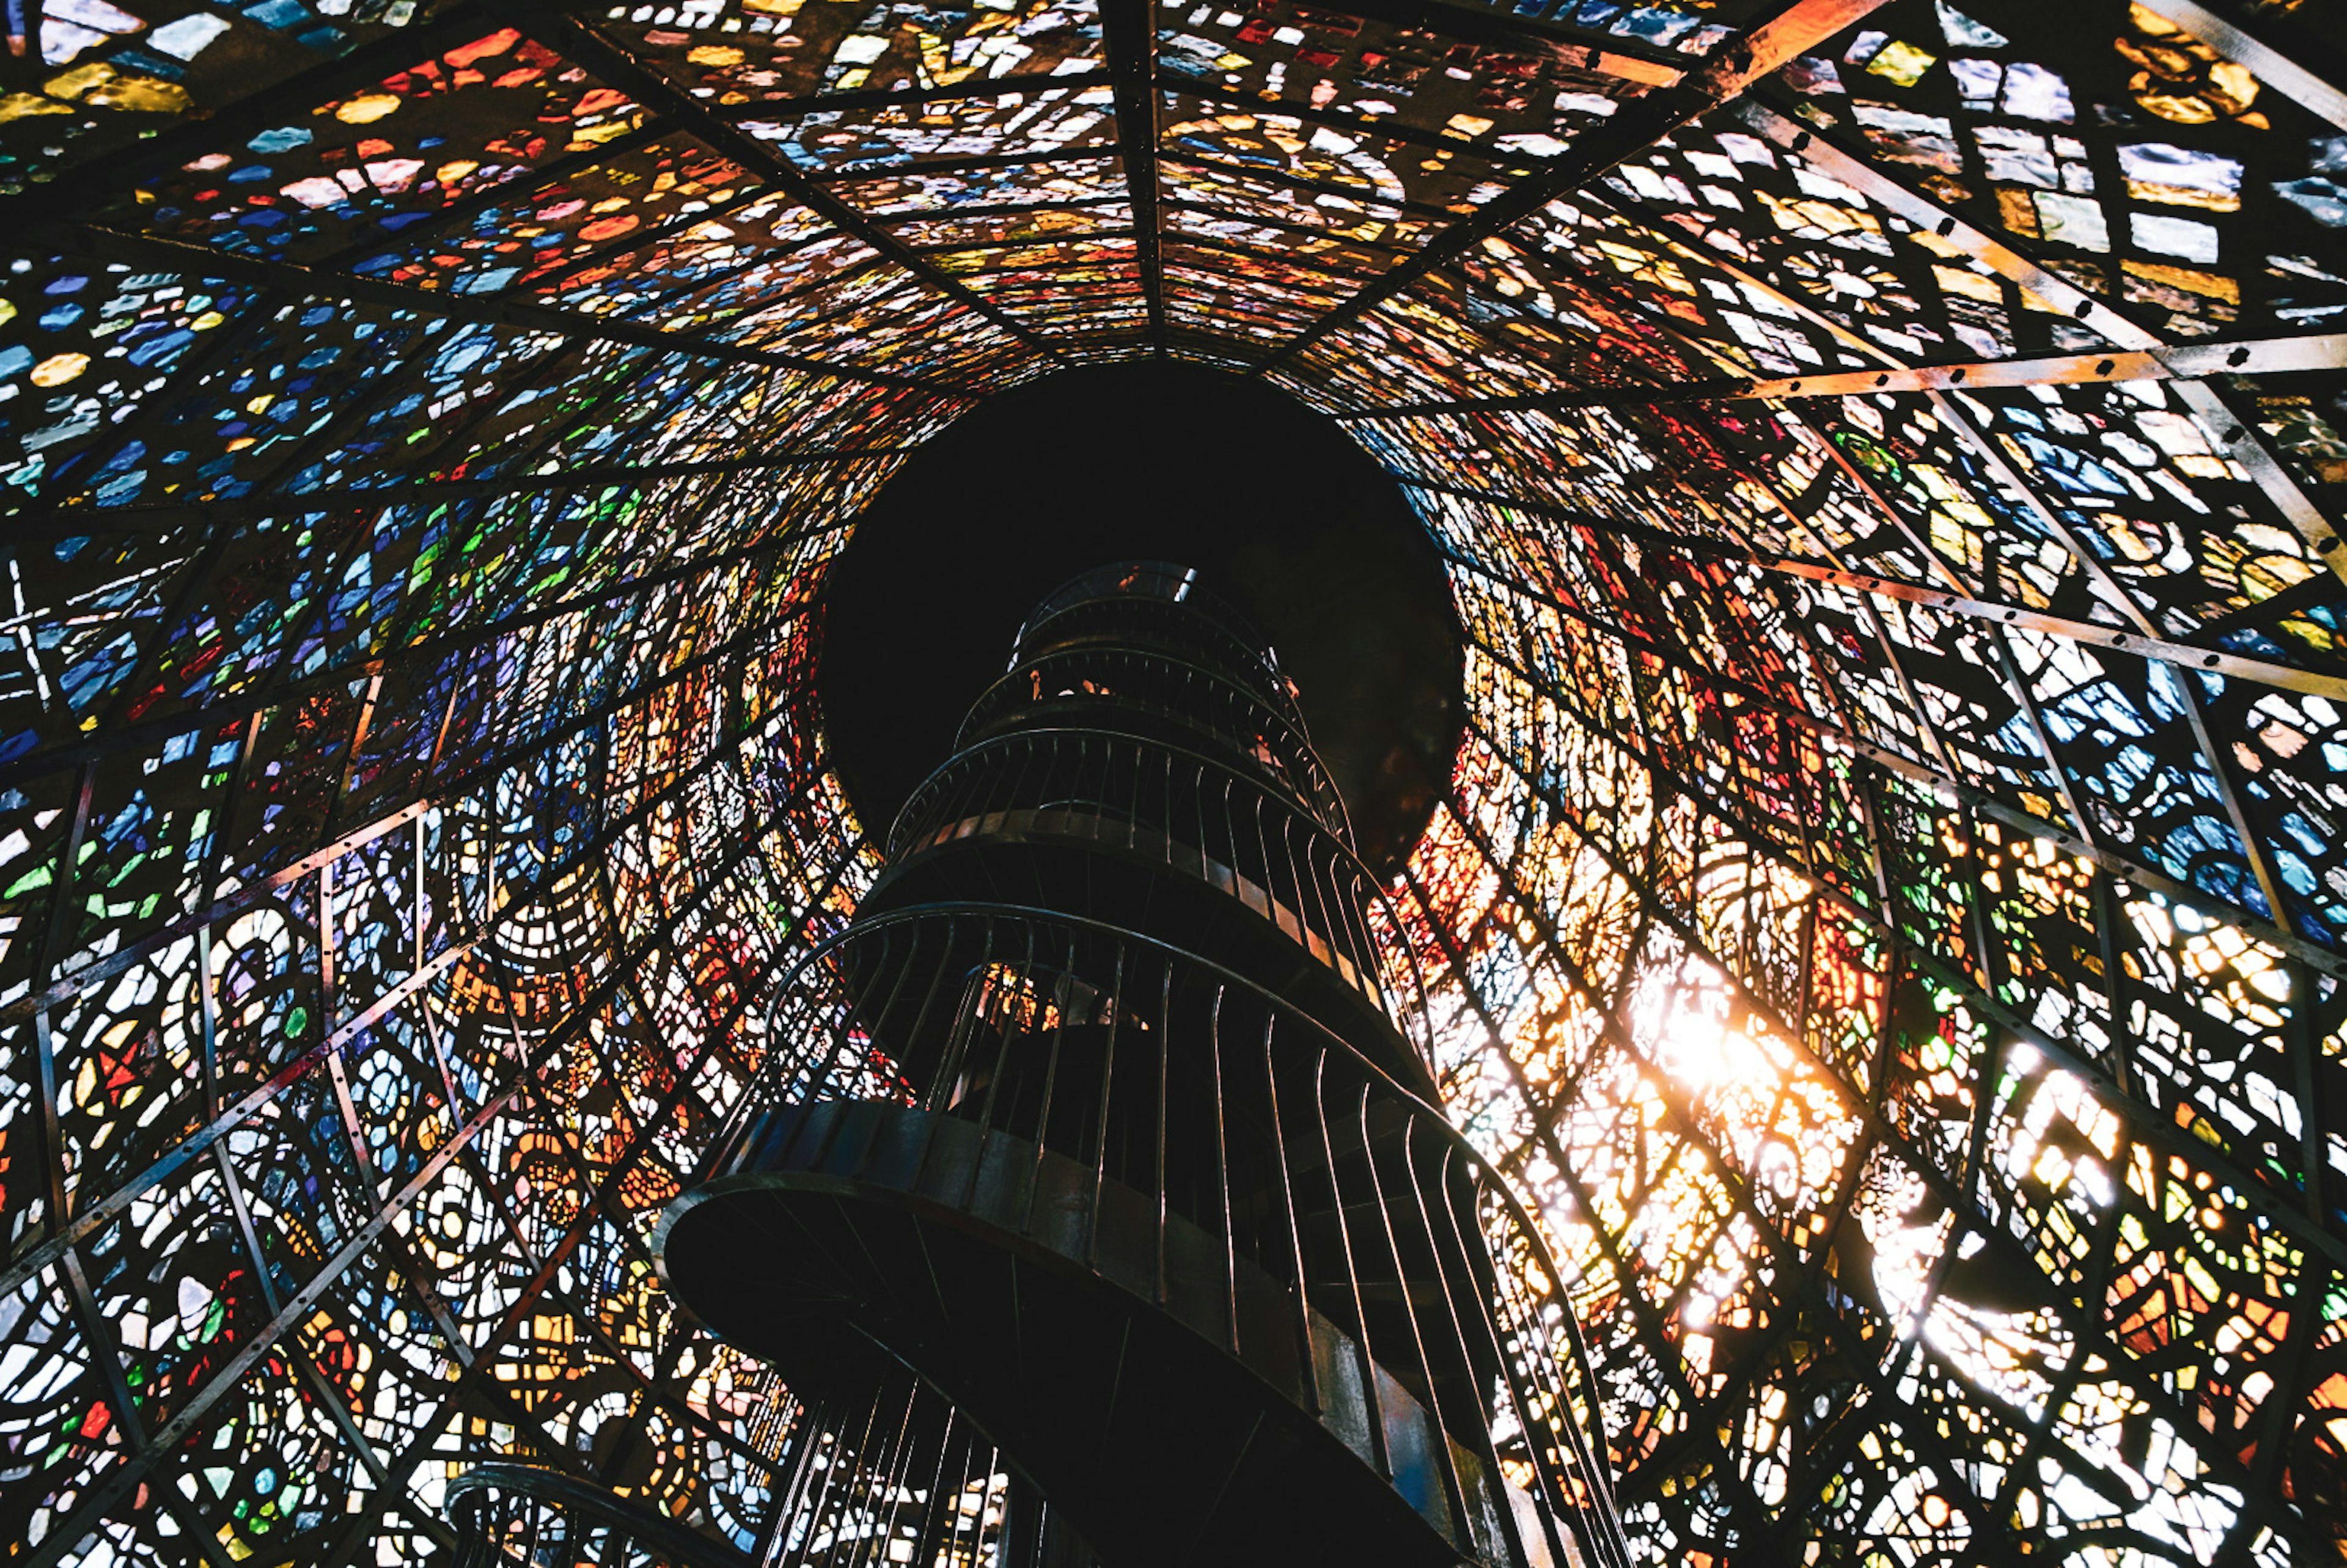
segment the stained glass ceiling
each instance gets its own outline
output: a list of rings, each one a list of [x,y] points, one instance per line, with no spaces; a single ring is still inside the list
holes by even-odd
[[[753,1553],[777,1540],[776,1478],[807,1430],[787,1390],[678,1316],[655,1277],[650,1232],[763,1053],[762,977],[845,919],[871,869],[808,702],[824,564],[904,455],[982,397],[1067,365],[1163,354],[1265,378],[1342,425],[1396,477],[1450,565],[1471,718],[1448,797],[1401,878],[1396,948],[1427,971],[1453,1112],[1536,1202],[1571,1268],[1632,1534],[1655,1563],[2320,1563],[2347,1532],[2347,880],[2338,519],[2347,487],[2347,43],[2337,13],[2301,0],[1859,0],[1190,5],[713,0],[589,9],[524,0],[10,0],[0,119],[11,268],[0,326],[7,636],[0,646],[1,1537],[12,1563],[408,1562],[446,1553],[445,1485],[487,1458],[565,1468]]]

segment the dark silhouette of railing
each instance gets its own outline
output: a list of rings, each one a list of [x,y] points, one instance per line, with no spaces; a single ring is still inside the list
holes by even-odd
[[[1008,1470],[997,1448],[961,1414],[900,1368],[881,1368],[869,1389],[797,1396],[768,1517],[754,1553],[732,1546],[591,1482],[545,1467],[495,1462],[479,1465],[448,1483],[445,1507],[457,1537],[456,1568],[866,1568],[899,1563],[951,1568],[1093,1568],[1090,1554],[1031,1486]]]
[[[1395,929],[1399,923],[1384,890],[1345,840],[1293,797],[1265,791],[1248,771],[1182,746],[1090,729],[1027,728],[969,746],[923,784],[904,807],[888,839],[889,864],[896,868],[977,833],[1079,838],[1091,849],[1143,859],[1208,886],[1238,901],[1331,969],[1427,1053],[1423,1006],[1389,1007],[1379,978],[1389,952],[1368,926],[1368,910],[1377,907]],[[1423,1004],[1415,967],[1402,964],[1411,1002]]]
[[[1017,663],[979,696],[957,735],[957,746],[965,750],[1009,724],[1040,721],[1073,723],[1112,722],[1133,731],[1137,718],[1155,722],[1137,729],[1177,743],[1221,743],[1236,750],[1272,787],[1286,790],[1307,803],[1332,831],[1347,832],[1347,814],[1341,797],[1311,746],[1299,714],[1223,672],[1183,661],[1163,651],[1102,637],[1074,645],[1061,645]]]
[[[958,752],[915,793],[889,835],[887,861],[846,933],[801,958],[769,999],[769,1058],[660,1238],[670,1288],[723,1337],[772,1361],[796,1388],[860,1390],[907,1366],[994,1440],[1061,1521],[1034,1541],[1056,1563],[1098,1551],[1113,1568],[1344,1562],[1504,1568],[1627,1567],[1596,1427],[1599,1402],[1561,1274],[1531,1216],[1437,1109],[1422,991],[1394,1007],[1387,977],[1417,979],[1405,945],[1378,939],[1375,917],[1399,924],[1365,867],[1267,641],[1177,566],[1131,563],[1084,576],[1046,600],[1022,630],[1008,671],[972,708]]]
[[[1195,570],[1164,562],[1138,561],[1105,566],[1078,575],[1044,598],[1020,626],[1009,663],[1013,667],[1039,647],[1075,640],[1099,629],[1114,637],[1142,636],[1199,651],[1215,662],[1258,682],[1294,716],[1293,688],[1280,670],[1276,651],[1261,629],[1229,602],[1202,585]],[[1180,614],[1164,613],[1165,606],[1179,606]]]
[[[606,1489],[548,1469],[513,1463],[482,1463],[447,1484],[444,1507],[458,1538],[457,1568],[755,1568],[752,1557],[624,1500]]]
[[[1145,937],[1044,910],[935,906],[876,918],[805,958],[777,991],[768,1038],[809,1042],[774,1059],[730,1122],[705,1185],[671,1224],[667,1255],[692,1209],[783,1173],[901,1192],[1049,1246],[1142,1306],[1167,1309],[1199,1340],[1255,1371],[1388,1479],[1414,1465],[1460,1553],[1491,1562],[1627,1563],[1595,1433],[1596,1393],[1560,1270],[1527,1211],[1442,1114],[1341,1037],[1245,979]],[[1532,1549],[1519,1560],[1505,1539],[1477,1540],[1473,1521],[1502,1515]],[[771,1348],[743,1315],[716,1308],[712,1327],[752,1348]],[[742,1277],[738,1250],[726,1256],[735,1296],[753,1314],[773,1301]],[[1105,989],[1081,977],[1114,975]]]

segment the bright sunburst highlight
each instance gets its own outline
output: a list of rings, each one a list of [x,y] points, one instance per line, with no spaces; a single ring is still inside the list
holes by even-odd
[[[1682,1085],[1695,1091],[1725,1090],[1775,1082],[1782,1076],[1774,1047],[1763,1042],[1762,1032],[1737,1004],[1734,989],[1716,968],[1691,959],[1682,965],[1669,985],[1655,987],[1639,998],[1633,1013],[1635,1033],[1655,1067]]]

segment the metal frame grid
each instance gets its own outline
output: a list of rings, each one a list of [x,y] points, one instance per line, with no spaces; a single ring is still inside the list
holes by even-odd
[[[840,921],[867,871],[804,699],[809,605],[825,557],[899,456],[983,395],[1064,364],[1164,354],[1261,373],[1340,420],[1397,475],[1448,558],[1470,644],[1471,743],[1383,936],[1428,970],[1453,1114],[1538,1203],[1599,1359],[1624,1507],[1655,1560],[2287,1562],[2329,1551],[2347,1483],[2347,866],[2340,855],[2347,320],[2347,35],[2292,0],[2096,0],[2055,15],[2001,0],[1104,4],[705,0],[586,10],[543,3],[27,1],[0,61],[0,179],[15,216],[0,356],[7,632],[0,671],[0,1116],[8,1258],[0,1333],[1,1532],[26,1561],[406,1561],[446,1547],[438,1489],[474,1462],[517,1459],[615,1489],[753,1553],[784,1522],[772,1501],[795,1407],[667,1307],[644,1237],[761,1050],[743,1002],[774,957]]]

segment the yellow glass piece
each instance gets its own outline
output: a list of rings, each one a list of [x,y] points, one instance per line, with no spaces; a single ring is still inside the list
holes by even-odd
[[[128,76],[100,85],[90,92],[87,100],[91,105],[131,112],[184,114],[194,108],[194,100],[186,89],[174,83],[142,76]]]
[[[52,99],[20,91],[0,98],[0,125],[26,117],[64,114],[71,112],[67,107]]]
[[[75,352],[53,355],[36,365],[28,377],[34,384],[44,387],[58,386],[75,380],[86,371],[91,362],[89,354]]]
[[[397,96],[388,93],[375,93],[364,95],[345,101],[334,109],[334,118],[343,123],[355,125],[371,124],[388,117],[399,108],[402,101]]]
[[[1901,87],[1913,87],[1937,60],[1938,56],[1901,41],[1894,40],[1879,51],[1866,66],[1868,74],[1882,77]]]

